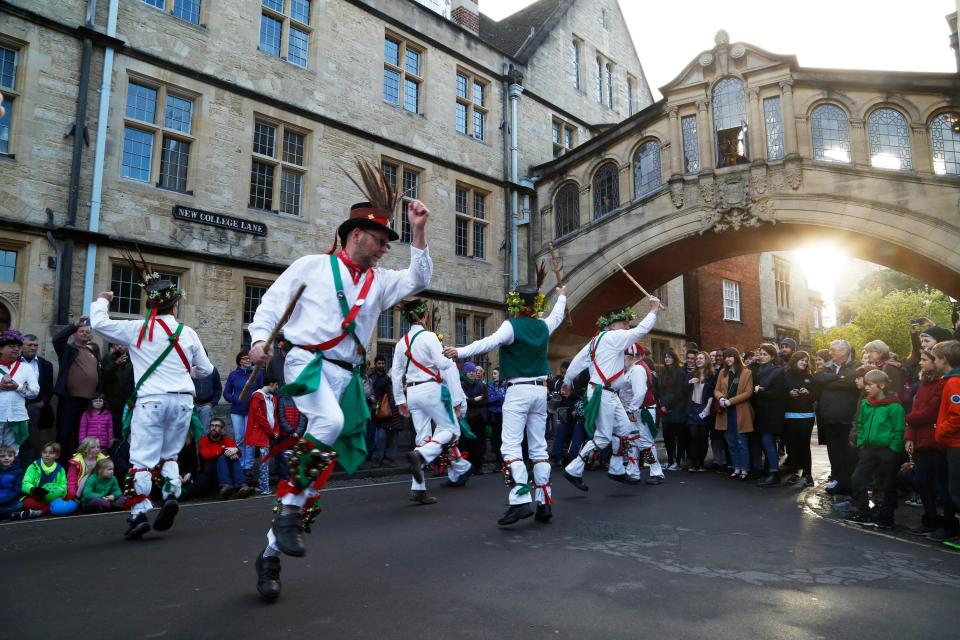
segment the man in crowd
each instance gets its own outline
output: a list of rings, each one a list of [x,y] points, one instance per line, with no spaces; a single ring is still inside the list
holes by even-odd
[[[51,404],[54,383],[52,363],[38,354],[39,348],[39,341],[37,336],[33,334],[26,334],[21,349],[21,361],[32,369],[39,383],[39,390],[37,396],[27,401],[27,411],[30,421],[29,438],[21,447],[19,456],[23,467],[32,462],[39,457],[40,450],[42,443],[52,440],[53,436],[48,431],[54,428],[54,412]]]
[[[395,401],[394,386],[391,376],[387,371],[385,358],[378,355],[375,359],[373,373],[370,378],[373,416],[371,421],[375,430],[375,434],[372,441],[376,449],[373,456],[373,466],[394,466],[397,454],[397,442],[398,431],[403,428],[403,421],[397,419],[397,405]],[[389,410],[380,415],[381,406]]]
[[[231,498],[246,498],[254,493],[254,488],[244,483],[244,475],[240,461],[241,455],[237,443],[225,433],[225,422],[219,418],[211,418],[208,425],[208,433],[201,438],[198,444],[198,450],[202,465],[201,472],[190,487],[185,487],[185,492],[189,489],[195,498],[218,486],[220,499],[225,500]]]
[[[818,406],[818,430],[822,432],[827,445],[831,469],[832,481],[826,485],[827,492],[832,494],[849,493],[851,486],[851,477],[857,461],[857,454],[849,439],[852,422],[857,410],[860,394],[855,382],[855,373],[860,363],[852,359],[852,347],[847,340],[834,340],[829,347],[831,361],[815,373],[814,380],[820,391]]]
[[[483,370],[472,362],[466,362],[463,367],[467,379],[462,388],[467,400],[467,413],[466,418],[468,426],[476,437],[464,443],[467,456],[472,468],[472,474],[479,475],[483,473],[482,466],[485,453],[485,421],[483,415],[487,402],[488,388],[482,377]]]
[[[112,416],[115,436],[120,436],[122,429],[123,411],[133,392],[135,384],[133,366],[130,360],[127,345],[112,343],[109,346],[109,354],[101,361],[101,386],[106,405]]]
[[[794,339],[787,337],[782,340],[780,350],[780,357],[782,364],[786,367],[790,359],[797,348],[797,344]]]
[[[215,366],[211,374],[200,378],[194,378],[195,394],[195,405],[198,415],[206,433],[209,431],[211,421],[214,407],[218,404],[222,394],[222,386],[219,372]]]
[[[57,441],[61,446],[61,455],[68,458],[76,448],[79,424],[81,416],[100,387],[100,355],[97,346],[91,343],[92,334],[88,318],[84,316],[73,323],[68,325],[55,335],[52,340],[59,360],[59,371],[54,390],[58,397],[57,420]]]

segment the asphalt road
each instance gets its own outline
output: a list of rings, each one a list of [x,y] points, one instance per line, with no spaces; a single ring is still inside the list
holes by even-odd
[[[174,529],[134,542],[123,541],[124,515],[115,514],[0,525],[0,602],[4,637],[19,638],[229,638],[297,637],[403,639],[434,637],[463,639],[564,638],[792,639],[839,638],[959,638],[956,601],[960,586],[960,555],[873,535],[825,521],[801,507],[795,487],[766,491],[712,474],[669,473],[666,485],[626,487],[595,473],[586,476],[592,490],[582,495],[556,474],[555,520],[546,526],[529,519],[507,530],[494,525],[504,508],[505,492],[499,473],[475,477],[465,489],[430,488],[441,501],[433,506],[414,506],[406,500],[407,481],[401,478],[340,484],[325,492],[325,510],[308,540],[308,557],[283,559],[283,597],[275,604],[262,604],[256,595],[253,561],[263,543],[270,516],[269,498],[184,505]]]

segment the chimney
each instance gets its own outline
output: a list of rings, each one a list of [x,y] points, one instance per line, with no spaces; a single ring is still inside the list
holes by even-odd
[[[480,27],[480,21],[479,0],[452,0],[450,18],[456,23],[475,34],[479,35]]]

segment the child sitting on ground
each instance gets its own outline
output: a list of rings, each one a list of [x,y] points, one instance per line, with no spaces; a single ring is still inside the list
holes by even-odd
[[[106,407],[103,393],[97,393],[90,401],[88,408],[83,414],[80,421],[78,438],[81,442],[90,437],[97,438],[102,451],[108,450],[113,442],[113,417]]]
[[[27,509],[39,511],[41,515],[49,513],[53,515],[66,515],[76,510],[76,503],[64,501],[67,491],[67,480],[66,471],[57,461],[60,455],[61,449],[59,444],[55,442],[47,442],[42,449],[40,458],[29,465],[25,472],[21,487],[23,495],[23,506]]]
[[[92,473],[97,462],[108,457],[101,452],[100,440],[96,437],[85,437],[79,444],[76,452],[70,460],[67,467],[67,491],[66,500],[79,500],[85,483]]]
[[[269,461],[259,462],[268,453],[271,441],[279,435],[276,395],[278,385],[278,381],[267,372],[264,386],[253,394],[250,401],[247,426],[245,437],[245,443],[254,449],[254,456],[258,459],[259,469],[259,484],[258,491],[260,495],[270,495],[269,474]]]
[[[21,499],[20,501],[23,472],[17,460],[15,449],[9,445],[0,445],[0,520],[9,518],[14,519],[22,519],[24,510]],[[30,515],[28,510],[27,517]]]
[[[81,495],[81,505],[84,513],[97,513],[124,509],[126,500],[123,496],[117,480],[114,475],[114,463],[108,458],[102,458],[97,461],[92,474],[85,483]]]

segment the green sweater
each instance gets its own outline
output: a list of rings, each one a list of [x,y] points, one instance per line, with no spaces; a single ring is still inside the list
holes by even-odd
[[[101,499],[108,495],[112,495],[115,498],[120,498],[122,494],[116,477],[111,475],[109,478],[101,478],[93,473],[87,480],[84,486],[81,497],[81,503],[85,504],[91,500],[96,499]]]
[[[904,452],[905,413],[902,406],[897,400],[896,396],[892,396],[871,404],[869,397],[863,400],[860,406],[857,425],[857,447],[869,447],[888,448],[895,452]]]
[[[30,464],[27,468],[22,483],[21,488],[24,495],[30,495],[30,493],[35,487],[40,486],[48,491],[45,500],[51,503],[54,499],[66,497],[67,492],[67,477],[66,472],[62,466],[57,471],[52,480],[40,485],[42,475],[41,468],[42,462],[38,460]],[[49,466],[44,465],[43,472],[50,475],[57,467],[57,462]]]

